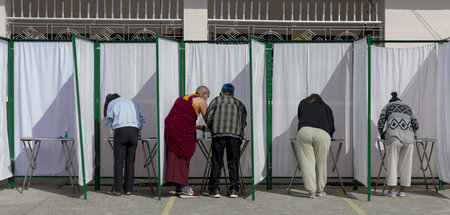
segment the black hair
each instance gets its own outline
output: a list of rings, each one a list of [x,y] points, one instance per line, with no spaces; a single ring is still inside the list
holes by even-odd
[[[106,118],[107,113],[107,109],[109,104],[111,101],[120,97],[121,96],[116,93],[112,94],[108,94],[106,97],[104,105],[104,117]]]
[[[396,96],[398,96],[397,93],[398,92],[392,92],[391,95],[392,96],[390,100],[389,101],[389,102],[402,101]]]

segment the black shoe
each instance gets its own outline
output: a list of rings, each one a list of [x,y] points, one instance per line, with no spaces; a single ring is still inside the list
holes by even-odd
[[[230,197],[231,198],[237,198],[238,196],[238,191],[233,189],[231,192]]]
[[[210,197],[216,198],[220,198],[221,195],[220,194],[217,188],[216,190],[210,193],[209,194]]]
[[[110,193],[111,195],[116,196],[121,196],[122,194],[123,193],[119,192],[114,191]]]

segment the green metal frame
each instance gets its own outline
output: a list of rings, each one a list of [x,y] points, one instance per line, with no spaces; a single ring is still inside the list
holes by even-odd
[[[250,121],[251,129],[250,127],[251,134],[250,138],[251,150],[251,165],[252,173],[251,171],[252,181],[252,200],[255,200],[255,188],[254,167],[254,134],[253,123],[254,125],[253,118],[253,89],[252,64],[252,36],[249,36],[249,69],[250,89]]]
[[[368,177],[367,182],[368,196],[368,201],[371,201],[371,36],[370,33],[367,37],[368,51]]]
[[[72,41],[73,47],[74,60],[75,76],[75,80],[76,94],[77,100],[76,98],[78,113],[78,121],[80,140],[79,139],[80,145],[81,156],[82,168],[82,172],[83,188],[84,198],[86,201],[87,197],[86,182],[85,171],[83,141],[82,128],[82,124],[80,106],[80,101],[79,96],[80,98],[79,90],[78,69],[77,62],[76,49],[76,45],[75,38],[74,36]]]
[[[266,174],[267,172],[266,181],[267,183],[266,186],[267,191],[272,189],[272,94],[272,89],[273,67],[273,44],[269,42],[266,42],[266,156]]]
[[[8,179],[8,188],[13,189],[15,188],[15,153],[14,140],[15,136],[14,113],[14,60],[14,43],[12,40],[8,40],[8,117],[8,135],[10,155],[11,169],[13,175],[14,176]]]
[[[181,41],[180,43],[179,52],[179,96],[181,96],[185,95],[186,86],[185,79],[185,61],[186,63],[185,54],[185,42]]]
[[[101,156],[100,149],[100,144],[101,140],[100,133],[101,109],[100,102],[100,83],[101,85],[100,76],[100,44],[97,40],[94,43],[94,94],[95,100],[94,117],[95,123],[94,127],[95,131],[95,172],[94,176],[95,184],[95,190],[100,190],[100,161],[101,163],[100,156]]]
[[[161,165],[160,152],[161,146],[160,148],[161,143],[160,130],[160,110],[159,103],[160,105],[159,85],[159,44],[158,39],[159,41],[159,36],[157,33],[156,38],[156,74],[157,94],[157,144],[158,164],[158,200],[161,200],[161,185],[162,181],[161,172]]]

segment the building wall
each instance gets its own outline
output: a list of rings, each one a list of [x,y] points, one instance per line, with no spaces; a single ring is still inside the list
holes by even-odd
[[[208,40],[208,0],[184,0],[184,11],[183,32],[183,36],[184,40]]]
[[[429,0],[425,1],[421,0],[386,0],[385,5],[385,40],[435,40],[450,39],[450,25],[448,21],[450,18],[450,1],[446,0]],[[408,47],[422,45],[424,44],[386,44],[386,47]]]
[[[7,0],[0,0],[0,36],[3,37],[9,37],[9,30],[7,26],[6,18],[9,13],[9,5]]]

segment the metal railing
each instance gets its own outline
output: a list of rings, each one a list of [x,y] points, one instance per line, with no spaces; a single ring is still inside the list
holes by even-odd
[[[7,17],[8,20],[40,20],[40,19],[61,21],[62,20],[85,20],[94,21],[98,20],[115,21],[121,20],[130,21],[137,21],[141,20],[146,21],[150,20],[161,21],[182,21],[183,13],[183,0],[12,0],[11,4],[12,16]]]
[[[269,23],[273,22],[302,23],[335,23],[372,24],[383,23],[380,13],[381,8],[379,8],[381,0],[341,0],[339,1],[311,0],[223,0],[209,0],[209,10],[208,21],[225,22],[264,22]]]

